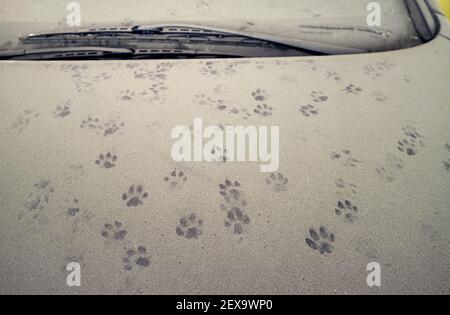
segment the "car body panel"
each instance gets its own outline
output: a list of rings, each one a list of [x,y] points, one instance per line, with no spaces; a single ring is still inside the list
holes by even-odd
[[[450,92],[449,87],[450,28],[443,15],[441,34],[427,44],[408,49],[381,53],[340,56],[227,60],[141,61],[0,62],[0,124],[0,205],[0,255],[1,293],[45,293],[88,294],[101,293],[195,294],[324,294],[449,293],[450,185]],[[204,125],[280,126],[280,173],[290,181],[276,186],[268,173],[260,172],[260,162],[176,162],[171,159],[171,129],[178,125],[192,126],[195,117],[202,118]],[[223,224],[228,214],[219,207],[224,203],[219,186],[227,179],[240,182],[240,191],[248,202],[244,207],[250,221],[239,236]],[[332,254],[322,255],[305,242],[311,228],[318,230],[322,225],[335,234]],[[191,239],[176,234],[179,219],[192,213],[202,219],[201,234]],[[65,280],[67,262],[80,262],[82,269],[82,286],[68,287]],[[378,261],[382,269],[382,287],[370,288],[366,283],[366,265]],[[123,197],[132,185],[142,185],[148,196],[136,207],[128,206]],[[359,208],[352,223],[335,214],[336,202],[348,200]],[[128,250],[146,247],[146,253],[136,254],[149,258],[150,265],[123,262]],[[271,108],[266,116],[256,112],[261,100]],[[118,158],[107,165],[100,158],[109,152]],[[170,174],[175,168],[185,174],[172,181]],[[398,141],[408,140],[401,153]],[[126,236],[113,233],[127,230]]]
[[[439,0],[439,2],[438,2],[443,11],[447,16],[448,18],[450,15],[450,2],[445,0]]]

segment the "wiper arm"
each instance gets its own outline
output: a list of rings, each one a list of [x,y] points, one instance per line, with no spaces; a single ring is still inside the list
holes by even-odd
[[[212,44],[221,44],[226,43],[230,45],[243,45],[252,46],[271,45],[280,48],[294,49],[310,55],[344,54],[345,53],[360,53],[365,51],[359,49],[323,43],[284,38],[277,36],[254,34],[250,34],[214,28],[206,28],[201,26],[180,24],[174,25],[167,24],[163,25],[124,27],[115,27],[95,28],[74,32],[66,32],[35,34],[31,34],[25,38],[21,39],[24,44],[36,44],[69,43],[80,41],[110,40],[125,41],[129,40],[146,41],[174,41],[195,43],[206,42]]]

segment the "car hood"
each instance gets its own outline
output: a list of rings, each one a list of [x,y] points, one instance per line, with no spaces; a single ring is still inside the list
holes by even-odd
[[[0,202],[2,211],[0,221],[2,293],[105,293],[189,293],[194,294],[373,293],[365,282],[368,262],[379,262],[383,273],[383,283],[377,293],[448,293],[450,181],[449,70],[450,45],[448,24],[442,19],[443,27],[439,36],[428,44],[406,50],[373,54],[303,58],[228,60],[52,62],[1,62],[0,135]],[[195,118],[202,118],[204,125],[280,126],[280,165],[274,176],[260,171],[259,162],[174,162],[170,154],[172,145],[171,130],[177,125],[192,126]],[[229,218],[224,210],[224,187],[233,186],[237,180],[239,196],[245,196],[245,214],[248,218],[241,233],[236,233],[225,223]],[[325,255],[313,249],[314,231],[321,232],[320,226],[334,234],[331,252]],[[65,284],[66,264],[72,261],[81,263],[83,286],[71,289]],[[201,234],[188,236],[179,232],[193,212]],[[352,221],[345,218],[346,211],[354,211]],[[344,213],[338,215],[340,203],[344,205]],[[129,203],[136,194],[141,200]]]

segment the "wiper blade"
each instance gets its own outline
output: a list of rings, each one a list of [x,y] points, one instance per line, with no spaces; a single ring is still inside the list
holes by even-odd
[[[116,59],[146,59],[183,58],[239,58],[244,56],[234,53],[181,49],[147,49],[115,48],[93,47],[75,47],[73,48],[61,48],[39,49],[0,51],[0,59],[19,60],[72,60],[77,59],[81,60]]]
[[[221,37],[232,36],[236,36],[236,34],[225,31],[218,31],[210,29],[188,26],[159,25],[155,26],[144,26],[122,27],[114,27],[92,28],[86,30],[59,32],[36,34],[31,34],[21,39],[24,42],[32,42],[45,39],[60,38],[73,38],[92,37],[90,38],[99,37],[129,37],[143,35],[170,35],[177,34],[200,36],[217,36]]]
[[[122,48],[94,47],[64,47],[62,48],[32,49],[25,49],[5,51],[0,51],[0,59],[27,60],[57,60],[72,59],[70,60],[79,59],[96,59],[119,58],[126,58],[133,55],[134,51],[130,49]]]
[[[323,43],[284,38],[279,36],[243,33],[216,28],[206,28],[201,26],[181,24],[174,25],[168,24],[163,25],[124,27],[114,27],[94,28],[73,32],[61,32],[53,33],[33,34],[21,39],[24,44],[54,44],[63,43],[72,44],[78,42],[83,42],[83,45],[102,40],[117,40],[117,42],[130,40],[145,41],[173,41],[195,43],[221,44],[255,46],[275,46],[279,48],[292,49],[311,55],[343,54],[346,53],[360,53],[365,51],[359,49]]]

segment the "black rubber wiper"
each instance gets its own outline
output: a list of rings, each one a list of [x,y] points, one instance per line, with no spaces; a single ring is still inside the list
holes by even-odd
[[[153,44],[157,43],[161,44],[168,43],[187,49],[198,50],[191,45],[225,46],[240,46],[246,48],[257,47],[278,50],[277,55],[273,52],[268,54],[252,53],[248,51],[243,54],[236,53],[245,57],[281,56],[342,54],[347,53],[362,53],[362,50],[347,47],[316,42],[291,39],[275,36],[245,33],[194,25],[171,25],[166,25],[93,28],[79,31],[33,34],[21,39],[23,44],[45,45],[45,47],[56,45],[72,46],[76,45],[89,46],[101,46],[105,43],[110,47],[132,47],[129,43],[135,43],[140,47],[146,43]],[[211,50],[201,46],[199,50]],[[235,52],[230,53],[226,51],[225,54],[235,54]]]
[[[61,48],[30,49],[23,49],[4,51],[0,51],[0,59],[23,60],[63,60],[68,59],[72,60],[81,59],[107,59],[111,58],[118,59],[125,59],[130,57],[133,55],[134,51],[130,49],[101,47],[65,47]]]
[[[176,49],[138,49],[116,48],[92,47],[74,47],[72,48],[59,48],[18,50],[4,51],[0,51],[0,60],[88,60],[119,59],[176,59],[199,58],[240,58],[244,56],[231,53],[223,53],[207,51]]]

